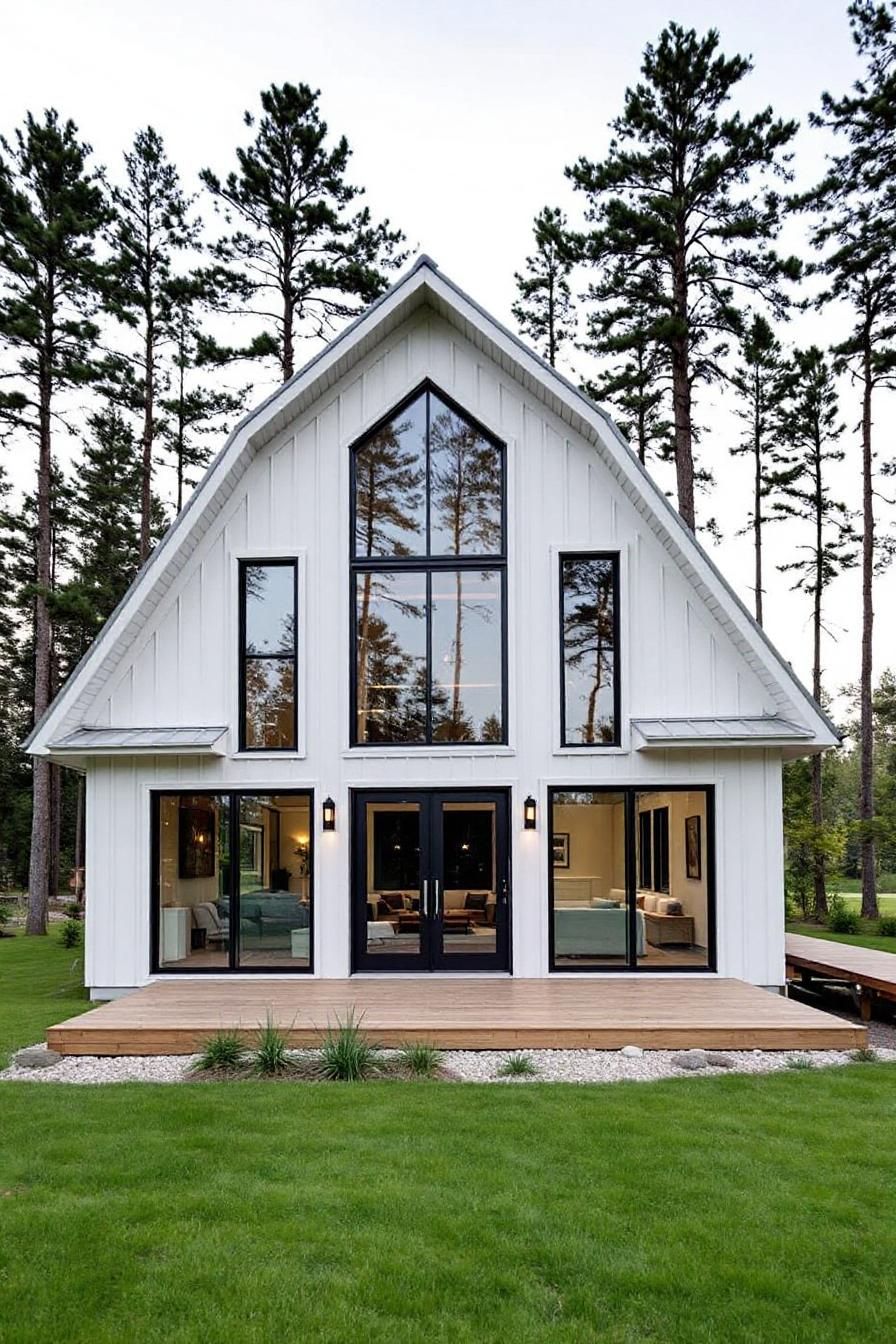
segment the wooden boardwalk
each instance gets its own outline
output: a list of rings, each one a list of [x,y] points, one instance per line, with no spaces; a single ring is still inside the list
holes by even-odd
[[[641,980],[617,977],[528,979],[458,976],[438,977],[260,980],[161,981],[48,1029],[48,1045],[64,1054],[190,1054],[215,1031],[232,1027],[249,1039],[269,1015],[296,1046],[319,1044],[321,1031],[353,1011],[370,1037],[387,1046],[420,1039],[447,1048],[618,1048],[629,1043],[652,1049],[673,1048],[767,1049],[850,1048],[866,1044],[865,1029],[738,980],[705,977]]]
[[[874,997],[896,1000],[896,954],[803,935],[786,934],[786,959],[788,972],[798,976],[810,986],[813,979],[841,980],[858,988],[862,1020],[869,1021]]]

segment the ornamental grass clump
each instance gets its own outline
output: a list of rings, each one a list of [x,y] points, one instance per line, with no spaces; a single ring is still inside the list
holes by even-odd
[[[497,1072],[499,1077],[532,1077],[538,1073],[538,1069],[531,1057],[527,1054],[518,1053],[511,1055],[502,1063]]]
[[[365,1038],[361,1030],[361,1017],[356,1020],[352,1009],[343,1023],[337,1018],[336,1027],[330,1026],[323,1037],[320,1052],[320,1071],[323,1078],[333,1081],[363,1081],[379,1069],[381,1061],[379,1048]]]
[[[241,1069],[245,1062],[245,1047],[237,1032],[222,1030],[207,1039],[193,1067],[194,1072],[218,1072],[233,1073]]]
[[[292,1062],[290,1058],[286,1036],[278,1029],[269,1015],[264,1025],[259,1030],[252,1058],[255,1072],[266,1077],[281,1076],[291,1068]]]
[[[397,1054],[397,1061],[400,1068],[416,1077],[431,1078],[439,1073],[444,1053],[436,1047],[422,1042],[408,1042],[401,1046]]]

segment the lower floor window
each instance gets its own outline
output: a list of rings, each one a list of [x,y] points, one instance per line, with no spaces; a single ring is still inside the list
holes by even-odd
[[[551,836],[550,899],[551,966],[557,970],[645,969],[708,969],[714,965],[713,790],[662,787],[657,789],[549,790]]]
[[[155,841],[154,919],[156,936],[155,966],[161,970],[209,971],[236,970],[311,970],[312,958],[313,893],[312,888],[312,793],[292,791],[274,794],[224,793],[161,793],[153,795],[153,825]]]

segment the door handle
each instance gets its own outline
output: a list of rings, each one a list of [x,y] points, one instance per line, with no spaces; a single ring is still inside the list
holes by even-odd
[[[501,905],[506,905],[508,900],[508,885],[506,879],[501,881],[499,894]]]
[[[441,914],[441,896],[440,883],[438,879],[434,879],[434,915],[437,919]]]
[[[429,907],[428,880],[424,878],[422,885],[423,889],[422,902],[424,917],[429,918]]]

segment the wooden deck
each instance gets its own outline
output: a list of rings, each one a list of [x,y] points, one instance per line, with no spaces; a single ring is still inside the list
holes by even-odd
[[[616,1048],[633,1043],[649,1049],[678,1048],[771,1049],[852,1048],[866,1044],[866,1029],[737,980],[709,978],[642,980],[619,978],[520,979],[455,976],[450,978],[356,978],[349,980],[245,980],[161,981],[48,1029],[48,1045],[64,1054],[180,1054],[193,1052],[210,1035],[223,1028],[236,1029],[249,1039],[269,1015],[296,1046],[318,1044],[321,1031],[353,1011],[370,1037],[387,1046],[418,1039],[447,1048],[499,1049],[532,1048]]]
[[[795,934],[786,934],[786,958],[788,973],[798,975],[809,988],[813,979],[839,980],[858,988],[860,1008],[863,1020],[870,1020],[874,997],[896,1000],[896,954],[873,949]]]

